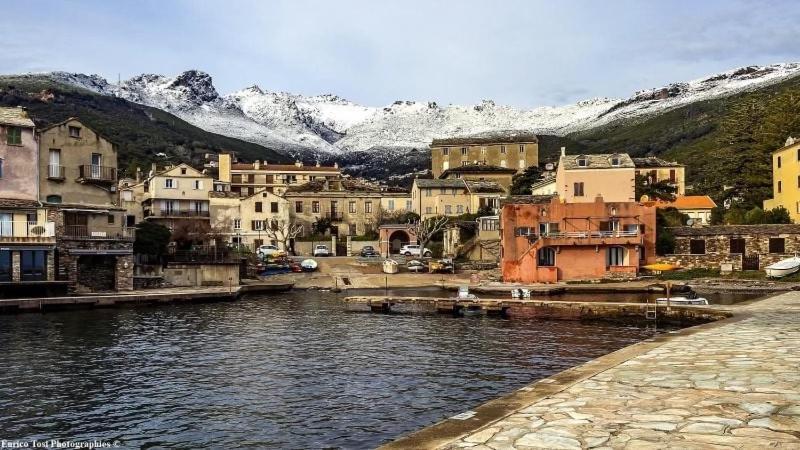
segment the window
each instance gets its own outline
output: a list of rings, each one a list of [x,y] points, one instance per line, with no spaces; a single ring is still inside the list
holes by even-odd
[[[432,195],[432,190],[431,188],[427,188],[426,191],[426,197],[431,197]]]
[[[73,138],[80,138],[81,128],[79,127],[73,126],[69,126],[68,128],[69,132],[69,136]]]
[[[320,205],[319,201],[312,201],[312,213],[318,214],[320,211]]]
[[[729,241],[729,254],[745,254],[745,240],[742,238],[731,238]]]
[[[705,248],[705,240],[701,239],[691,239],[689,243],[690,245],[690,254],[702,255],[706,253]]]
[[[21,264],[21,281],[41,281],[47,279],[47,270],[46,266],[47,256],[47,252],[42,250],[23,250],[20,252]]]
[[[166,181],[165,182],[164,187],[168,189],[170,189],[177,188],[177,184],[176,184],[174,179],[168,178],[164,180]]]
[[[505,159],[501,160],[500,166],[505,168],[506,166],[507,168],[507,164]]]
[[[233,221],[233,228],[237,230],[241,229],[241,219],[239,218],[235,218]]]
[[[617,246],[607,248],[607,266],[625,266],[625,260],[626,252],[625,248]]]
[[[194,180],[194,189],[197,190],[202,190],[203,188],[203,181],[201,180]]]
[[[588,165],[588,158],[584,156],[581,156],[576,159],[578,167],[587,167]]]
[[[388,210],[390,211],[394,211],[395,207],[395,203],[393,199],[389,199],[391,200],[388,200]]]
[[[0,178],[4,177],[3,176],[4,165],[4,161],[1,157],[0,160]]]
[[[612,166],[616,167],[620,165],[620,158],[616,156],[615,156],[611,158],[611,166]]]
[[[274,214],[279,212],[279,203],[277,202],[270,202],[270,212]]]
[[[110,224],[114,224],[115,222],[115,217],[113,214],[109,214],[107,217],[107,223]]]
[[[463,147],[462,146],[461,151],[462,156],[467,156],[468,153],[467,148],[468,147]]]
[[[425,210],[426,214],[432,214],[432,207],[426,207]]]
[[[537,250],[537,265],[544,267],[551,267],[555,266],[555,250],[551,247],[545,247]]]
[[[520,144],[519,147],[519,153],[522,154],[525,152],[525,148],[524,144]]]
[[[506,147],[505,145],[501,145],[500,149],[500,153],[503,154],[507,153],[506,152]]]
[[[462,161],[461,164],[463,168],[463,166],[467,166],[471,163],[468,161]]]
[[[779,155],[777,158],[777,168],[781,168],[781,158]]]
[[[446,147],[442,149],[443,156],[449,156],[449,148]]]
[[[524,159],[520,159],[519,162],[519,169],[524,169],[525,167],[525,161]]]
[[[134,215],[126,215],[126,227],[135,227],[136,223],[136,216]]]
[[[670,169],[669,174],[669,179],[670,183],[676,183],[677,180],[676,175],[676,170],[674,169]]]
[[[798,149],[797,154],[797,158],[799,162],[800,160],[800,149]]]
[[[535,235],[535,234],[532,227],[518,227],[514,229],[515,233],[515,236],[531,236]]]
[[[445,205],[445,214],[452,214],[452,206],[450,205]]]
[[[769,253],[776,254],[781,254],[785,253],[785,238],[769,238]]]
[[[365,211],[365,213],[372,213],[372,202],[370,201],[366,201],[364,205]]]
[[[7,145],[22,145],[22,141],[21,136],[22,132],[22,128],[18,127],[7,127]]]
[[[480,151],[480,153],[482,156],[486,154],[486,148],[485,146],[481,146]]]
[[[47,203],[58,204],[62,203],[62,199],[60,195],[50,195],[46,197],[46,201]]]
[[[257,231],[264,231],[265,229],[265,221],[263,220],[254,220],[251,222],[251,226],[252,230]]]
[[[584,195],[584,182],[575,182],[574,185],[574,196],[579,197],[585,196]]]
[[[412,208],[412,201],[410,200],[406,200],[406,204],[405,209],[410,211]]]
[[[259,213],[262,212],[263,212],[263,203],[261,202],[255,202],[254,209],[255,207],[255,212]]]
[[[353,214],[355,214],[357,211],[357,206],[355,201],[350,201],[348,204],[348,213]]]
[[[457,205],[456,210],[457,214],[462,214],[464,213],[464,209],[463,205]]]
[[[302,213],[303,211],[303,202],[301,201],[296,201],[295,204],[295,212],[298,213]]]
[[[180,171],[182,175],[186,175],[187,171],[188,170],[184,167],[182,167]]]
[[[12,258],[10,250],[0,250],[0,282],[8,282],[12,281],[12,272],[13,274],[12,265]]]
[[[780,193],[782,192],[782,183],[783,182],[779,181],[777,183],[777,192]]]

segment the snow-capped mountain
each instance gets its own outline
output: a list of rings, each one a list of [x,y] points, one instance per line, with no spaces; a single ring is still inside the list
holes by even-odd
[[[393,148],[425,148],[433,138],[471,134],[496,130],[525,129],[541,134],[563,135],[600,126],[622,119],[643,118],[694,102],[728,95],[778,82],[800,74],[800,63],[785,63],[773,65],[745,67],[691,81],[637,92],[628,99],[597,98],[559,107],[541,107],[527,110],[498,105],[489,99],[472,106],[439,105],[434,102],[397,101],[385,107],[362,106],[333,95],[306,96],[269,91],[253,86],[225,95],[219,95],[209,75],[192,69],[175,77],[147,74],[135,77],[115,85],[98,76],[55,72],[46,75],[54,80],[165,110],[205,130],[245,140],[287,152],[308,152],[339,154],[343,152]]]

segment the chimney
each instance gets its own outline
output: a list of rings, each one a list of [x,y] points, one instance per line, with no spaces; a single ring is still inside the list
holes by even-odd
[[[316,161],[316,167],[320,167],[320,162],[318,161]]]
[[[561,150],[561,157],[564,157],[566,154],[566,147],[562,146],[560,150]]]
[[[339,168],[338,163],[339,162],[334,162],[334,163],[333,167],[335,168]]]
[[[141,180],[141,168],[137,166],[135,176],[135,180],[138,184]]]
[[[295,165],[297,167],[302,167],[303,165],[302,161],[296,160]]]
[[[151,170],[153,174],[157,173],[157,162],[156,164],[155,162],[151,164]]]
[[[22,117],[27,118],[29,117],[27,112],[27,108],[22,106],[18,106],[17,108],[19,108]]]

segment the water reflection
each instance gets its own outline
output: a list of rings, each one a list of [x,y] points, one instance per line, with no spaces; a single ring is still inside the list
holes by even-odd
[[[348,313],[333,293],[297,293],[271,297],[256,297],[233,303],[170,305],[150,308],[94,310],[0,317],[0,437],[22,439],[118,439],[133,448],[317,448],[322,447],[369,448],[459,412],[541,378],[650,336],[650,331],[636,328],[572,322],[512,320],[482,317],[456,318],[438,315],[369,315]]]

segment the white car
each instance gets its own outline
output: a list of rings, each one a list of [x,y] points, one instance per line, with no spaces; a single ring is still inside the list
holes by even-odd
[[[405,245],[401,247],[401,248],[399,253],[406,256],[415,256],[432,257],[432,251],[427,248],[421,249],[420,245]]]
[[[330,252],[327,246],[328,245],[316,245],[314,248],[313,252],[313,256],[317,257],[330,256]]]
[[[274,245],[260,245],[257,250],[258,255],[262,257],[271,257],[280,256],[286,253]]]

